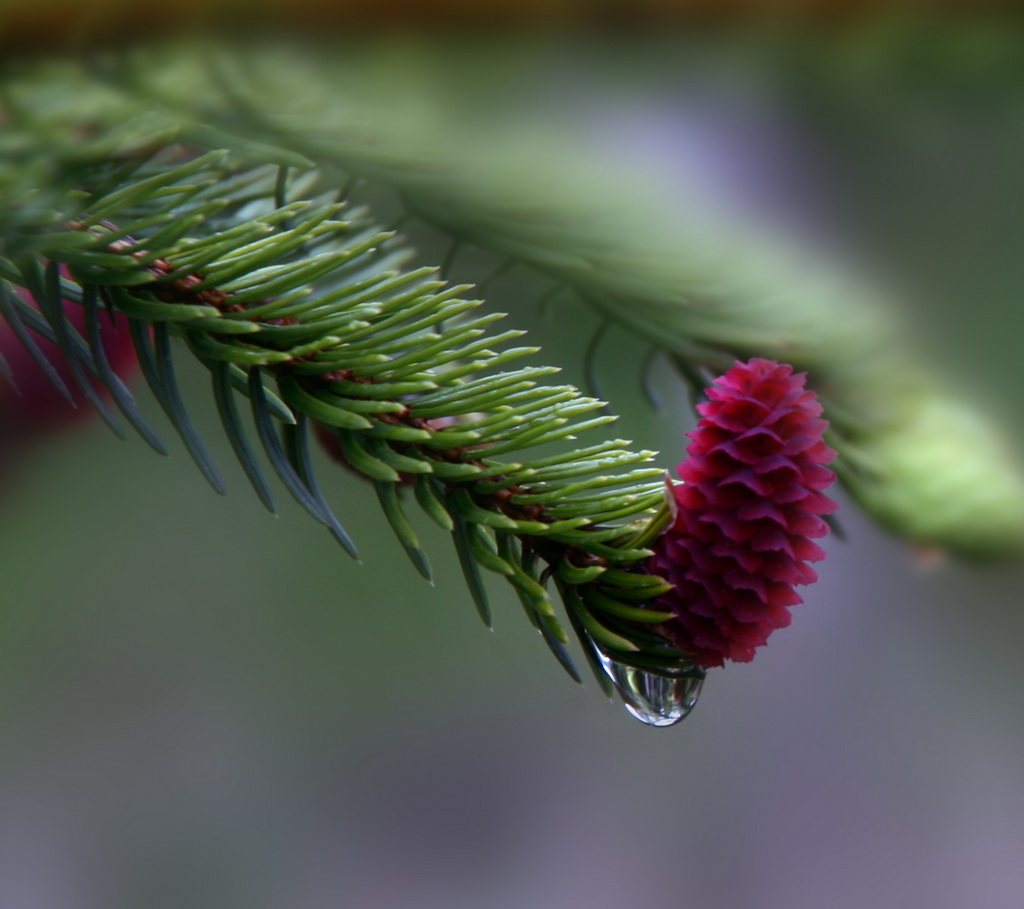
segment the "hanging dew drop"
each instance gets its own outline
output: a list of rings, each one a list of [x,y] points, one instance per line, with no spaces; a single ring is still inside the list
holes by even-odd
[[[696,704],[703,684],[703,677],[667,678],[630,667],[626,670],[629,699],[623,694],[624,704],[628,712],[645,724],[653,726],[668,726],[676,724],[685,718]],[[624,685],[618,689],[623,692]]]
[[[595,647],[595,651],[606,673],[613,682],[630,714],[647,725],[659,727],[677,724],[687,716],[696,704],[702,688],[704,677],[704,672],[694,666],[684,675],[669,677],[656,674],[612,660]]]

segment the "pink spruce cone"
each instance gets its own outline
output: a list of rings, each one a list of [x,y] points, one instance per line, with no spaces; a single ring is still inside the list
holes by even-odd
[[[803,602],[793,587],[814,582],[818,576],[807,563],[823,559],[826,553],[811,540],[828,534],[828,525],[819,517],[839,507],[822,492],[834,481],[834,474],[825,467],[836,455],[822,440],[828,422],[819,418],[823,410],[814,393],[804,389],[805,375],[784,364],[758,358],[738,363],[707,390],[709,401],[696,407],[703,419],[689,436],[688,457],[677,469],[685,483],[671,488],[677,506],[674,523],[657,539],[648,569],[675,585],[657,601],[657,608],[676,614],[658,630],[703,667],[720,666],[726,660],[749,662],[774,630],[790,625],[790,606]]]

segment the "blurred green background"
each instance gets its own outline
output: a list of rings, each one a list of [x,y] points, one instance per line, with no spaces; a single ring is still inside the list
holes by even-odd
[[[232,488],[223,500],[206,488],[179,444],[167,460],[95,426],[41,450],[4,489],[0,544],[3,583],[0,793],[0,905],[21,909],[116,907],[362,907],[500,909],[619,906],[786,909],[1013,907],[1024,897],[1024,735],[1020,720],[1022,612],[1020,568],[923,567],[920,559],[867,523],[851,506],[839,513],[849,540],[831,539],[819,582],[753,664],[711,671],[698,709],[678,728],[649,730],[560,671],[504,586],[494,582],[495,632],[478,623],[445,535],[419,522],[437,576],[433,588],[419,579],[384,525],[372,490],[325,460],[319,469],[341,520],[356,533],[364,564],[355,565],[279,491],[280,517],[263,513],[219,433],[202,371],[181,360],[193,412]],[[1024,202],[1024,40],[1015,20],[927,29],[888,25],[829,35],[755,32],[681,40],[536,43],[529,54],[481,46],[482,93],[505,86],[500,103],[567,119],[604,155],[659,176],[667,194],[695,185],[722,210],[845,262],[850,271],[896,292],[909,336],[943,373],[1021,436]],[[683,391],[663,363],[654,368],[663,408],[654,410],[639,390],[643,344],[614,329],[597,352],[602,391],[623,418],[617,433],[679,461],[692,420]],[[537,361],[557,363],[578,383],[595,316],[568,299],[539,310],[544,282],[514,270],[488,286],[488,302],[545,345]],[[455,259],[454,279],[479,282],[501,263],[471,249]],[[414,221],[403,226],[428,264],[441,261],[447,241]],[[385,213],[394,200],[372,186],[359,191]],[[141,391],[147,414],[163,427],[152,400]]]

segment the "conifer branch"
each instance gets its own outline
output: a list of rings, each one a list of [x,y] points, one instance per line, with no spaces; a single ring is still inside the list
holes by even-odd
[[[686,655],[646,629],[665,616],[642,607],[666,587],[639,567],[651,551],[630,542],[665,500],[660,468],[648,466],[653,452],[631,450],[619,439],[543,457],[533,453],[539,445],[563,442],[615,418],[593,414],[605,405],[570,386],[542,384],[553,368],[515,366],[537,348],[510,346],[523,332],[491,329],[501,314],[476,315],[481,302],[463,298],[469,287],[445,285],[434,269],[401,267],[408,254],[395,234],[378,230],[365,211],[349,209],[310,168],[290,176],[283,167],[220,150],[190,157],[187,147],[172,145],[120,169],[120,181],[70,193],[46,223],[7,237],[3,293],[14,314],[59,342],[79,385],[101,404],[84,372],[119,390],[114,401],[148,442],[159,444],[124,389],[111,382],[98,327],[105,309],[127,318],[141,369],[156,399],[214,490],[225,491],[219,472],[191,421],[175,375],[171,339],[178,338],[212,373],[214,398],[232,448],[261,501],[275,508],[262,464],[265,460],[299,504],[355,557],[355,544],[320,492],[307,449],[313,425],[344,465],[373,482],[386,518],[417,571],[430,578],[430,566],[408,518],[401,487],[413,485],[417,504],[437,523],[451,531],[469,588],[485,622],[491,619],[481,572],[498,573],[512,585],[530,619],[571,677],[580,678],[565,647],[570,639],[551,602],[548,579],[575,593],[565,601],[586,648],[599,648],[605,657],[659,674],[700,673]],[[65,300],[84,305],[88,344],[65,314]],[[240,415],[237,396],[248,396],[259,453]],[[224,187],[245,188],[242,200],[223,196]],[[289,201],[296,185],[310,189],[308,198]],[[14,290],[27,288],[39,311]]]

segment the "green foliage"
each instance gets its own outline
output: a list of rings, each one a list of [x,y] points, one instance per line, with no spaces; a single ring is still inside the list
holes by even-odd
[[[523,332],[492,328],[502,314],[478,315],[480,301],[464,299],[468,286],[447,287],[434,269],[407,267],[411,253],[392,232],[381,231],[364,211],[347,205],[327,178],[314,169],[293,170],[243,154],[153,143],[116,167],[117,181],[107,178],[108,163],[82,167],[79,184],[26,221],[27,200],[4,211],[3,301],[8,320],[57,341],[77,383],[99,409],[106,408],[89,377],[97,378],[135,429],[159,452],[164,447],[106,361],[99,326],[108,311],[126,316],[144,379],[212,488],[224,493],[224,484],[188,414],[175,374],[175,338],[211,371],[213,394],[228,440],[259,498],[272,511],[275,503],[262,464],[268,464],[297,502],[355,557],[355,544],[319,490],[308,452],[312,425],[334,438],[343,463],[374,483],[384,514],[417,571],[430,579],[430,566],[406,513],[411,499],[452,535],[472,597],[486,623],[491,619],[482,572],[498,573],[513,586],[530,620],[571,675],[579,679],[565,645],[570,641],[551,601],[547,582],[554,575],[585,647],[668,674],[692,668],[686,657],[646,629],[665,617],[642,606],[665,588],[661,580],[630,569],[650,553],[634,541],[664,500],[661,468],[646,466],[653,454],[616,439],[577,450],[558,444],[612,421],[599,401],[568,385],[542,384],[553,368],[517,366],[537,348],[511,345]],[[87,337],[80,337],[66,315],[64,301],[82,303]],[[247,396],[257,445],[242,418],[238,398]],[[29,290],[38,309],[15,290]]]

